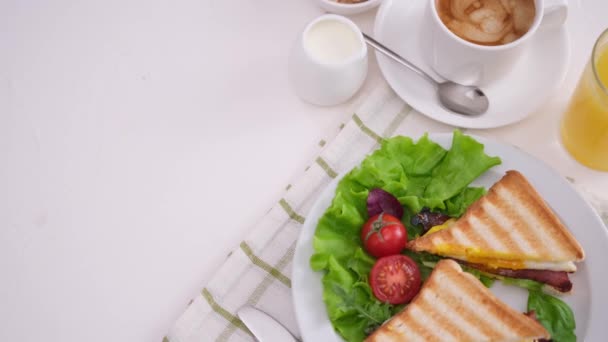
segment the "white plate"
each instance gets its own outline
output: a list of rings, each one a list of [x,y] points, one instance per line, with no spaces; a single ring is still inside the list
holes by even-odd
[[[503,163],[489,170],[472,184],[488,188],[502,177],[507,170],[514,169],[524,174],[568,227],[586,251],[586,260],[578,265],[578,271],[571,276],[574,292],[570,295],[562,297],[574,311],[577,325],[576,332],[579,341],[598,341],[605,340],[605,313],[608,306],[608,232],[596,213],[563,177],[543,163],[515,147],[479,137],[474,138],[485,145],[485,150],[488,155],[501,157]],[[308,215],[297,244],[293,262],[292,287],[296,317],[304,341],[342,341],[330,323],[322,297],[321,273],[311,271],[309,261],[313,253],[312,241],[318,220],[332,201],[340,176],[331,183],[322,193]],[[509,287],[497,282],[490,290],[504,301],[516,309],[525,312],[528,291],[515,287]],[[429,138],[447,149],[451,146],[452,134],[431,134]]]
[[[525,118],[539,108],[563,80],[567,70],[570,52],[567,32],[563,26],[560,28],[540,29],[530,41],[522,56],[505,76],[482,87],[490,101],[489,111],[477,117],[465,116],[444,109],[439,103],[432,85],[411,71],[380,54],[376,53],[381,71],[393,90],[406,102],[421,113],[434,119],[454,126],[468,128],[491,128],[512,124]],[[384,0],[378,12],[375,25],[375,38],[382,43],[433,76],[438,77],[429,64],[430,58],[430,30],[426,14],[429,0]]]

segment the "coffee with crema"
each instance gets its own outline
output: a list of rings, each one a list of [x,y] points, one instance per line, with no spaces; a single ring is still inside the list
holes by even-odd
[[[502,45],[517,40],[527,32],[533,24],[536,13],[535,0],[436,0],[438,14],[442,21],[449,30],[463,39],[476,44],[485,45]]]

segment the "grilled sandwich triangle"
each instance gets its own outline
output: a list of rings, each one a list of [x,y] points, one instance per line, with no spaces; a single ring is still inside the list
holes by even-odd
[[[516,171],[508,171],[505,176],[491,187],[487,194],[470,206],[463,216],[447,228],[415,239],[408,244],[408,249],[419,252],[423,251],[472,263],[482,265],[489,269],[501,268],[506,269],[528,269],[573,272],[577,270],[574,262],[584,260],[583,249],[557,216],[522,174]]]
[[[469,341],[528,341],[551,338],[549,332],[535,320],[513,309],[498,299],[475,277],[463,271],[455,261],[444,259],[438,263],[418,294],[408,306],[379,328],[365,340],[369,342],[414,341],[434,342]]]

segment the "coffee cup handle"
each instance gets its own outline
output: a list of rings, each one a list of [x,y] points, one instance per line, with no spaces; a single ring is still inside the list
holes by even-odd
[[[544,12],[540,27],[544,29],[549,28],[556,28],[560,27],[564,24],[567,17],[568,11],[568,0],[544,0]]]

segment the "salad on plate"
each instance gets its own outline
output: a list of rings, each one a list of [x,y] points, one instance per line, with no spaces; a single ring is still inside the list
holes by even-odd
[[[380,148],[364,159],[360,165],[349,172],[338,183],[333,200],[319,220],[313,238],[314,253],[310,260],[311,269],[322,273],[323,298],[328,316],[336,332],[346,341],[362,341],[384,323],[405,308],[415,296],[438,262],[445,257],[424,252],[415,252],[405,248],[407,243],[421,236],[442,230],[450,226],[487,192],[486,188],[473,186],[470,184],[489,169],[501,163],[500,157],[486,155],[483,144],[459,131],[454,131],[451,148],[447,150],[424,135],[417,142],[407,137],[399,136],[384,140]],[[536,318],[551,334],[553,341],[575,341],[575,320],[571,309],[562,300],[544,291],[543,283],[532,280],[493,275],[465,264],[462,269],[478,278],[485,286],[491,287],[497,278],[505,284],[526,288],[528,292],[527,310],[534,312]],[[389,272],[395,268],[402,271]]]

